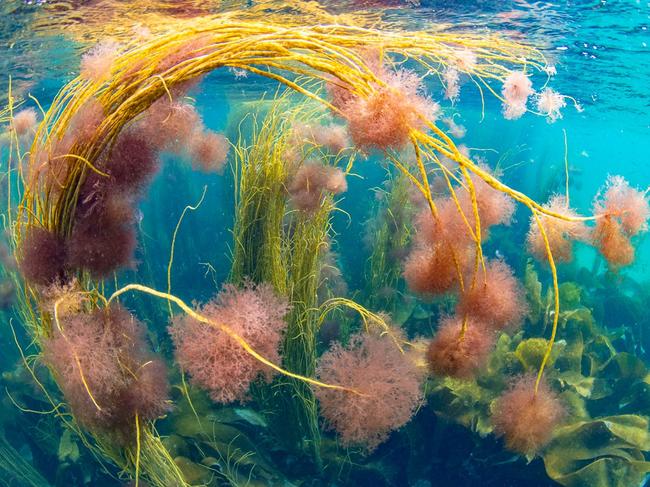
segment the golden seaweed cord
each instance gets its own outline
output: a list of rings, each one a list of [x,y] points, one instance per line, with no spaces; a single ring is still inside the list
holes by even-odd
[[[578,160],[590,156],[580,135],[592,107],[562,79],[568,72],[535,10],[521,5],[502,14],[539,22],[540,29],[528,39],[508,26],[511,16],[488,27],[470,24],[461,12],[441,8],[431,20],[426,7],[398,2],[303,2],[127,3],[114,2],[23,7],[36,36],[87,44],[67,79],[36,80],[34,86],[8,79],[5,109],[0,110],[3,218],[6,234],[0,292],[18,363],[6,366],[7,415],[20,415],[22,435],[6,433],[0,469],[22,485],[302,485],[423,485],[472,484],[475,474],[511,486],[527,475],[539,475],[539,485],[638,485],[649,471],[648,419],[643,409],[647,372],[643,333],[631,325],[644,298],[638,291],[646,255],[643,240],[650,216],[647,183],[622,163],[586,176],[577,170]],[[467,469],[434,462],[444,435],[468,456],[481,452],[490,460]],[[33,462],[20,456],[38,435],[46,435],[56,455],[31,447]],[[516,454],[512,465],[495,460],[504,450]],[[451,421],[465,427],[453,434],[442,427]]]

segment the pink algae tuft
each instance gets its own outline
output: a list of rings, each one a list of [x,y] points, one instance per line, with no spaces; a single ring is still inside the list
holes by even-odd
[[[117,57],[119,45],[113,41],[102,41],[96,45],[82,57],[81,64],[81,77],[93,81],[101,81],[109,76],[113,63]]]
[[[306,212],[315,212],[321,205],[326,193],[337,194],[347,191],[347,185],[345,173],[341,169],[316,162],[308,162],[300,167],[289,183],[288,188],[290,198],[295,207]]]
[[[533,94],[532,83],[527,75],[521,71],[514,71],[509,73],[504,81],[502,89],[502,95],[504,99],[504,117],[507,119],[516,119],[521,117],[527,110],[526,105],[529,96]]]
[[[535,384],[536,377],[532,375],[525,375],[515,380],[510,387],[496,402],[493,407],[492,423],[496,434],[504,437],[506,445],[512,451],[530,456],[538,453],[550,440],[554,431],[565,417],[566,411],[558,396],[549,386],[546,381],[542,380],[536,393]]]
[[[441,109],[438,104],[420,94],[421,80],[416,73],[403,69],[395,71],[388,70],[378,61],[371,63],[376,76],[382,80],[384,84],[376,85],[374,90],[367,96],[360,96],[347,90],[344,86],[334,85],[329,90],[333,105],[339,109],[343,117],[348,121],[350,134],[355,145],[364,150],[376,149],[385,150],[389,148],[398,149],[403,148],[408,142],[410,129],[425,129],[426,125],[422,118],[435,121]]]
[[[553,257],[556,262],[570,262],[573,258],[573,250],[574,242],[589,240],[589,230],[583,221],[568,221],[542,214],[539,218],[544,228]],[[527,236],[527,247],[530,253],[538,260],[546,263],[548,258],[545,242],[536,219],[531,217],[529,230]],[[569,208],[565,196],[561,195],[554,195],[543,207],[548,210],[570,218],[578,218],[579,216],[573,209]]]
[[[241,290],[232,285],[226,285],[217,297],[196,311],[213,321],[214,325],[199,322],[190,316],[178,316],[169,328],[175,347],[176,360],[183,369],[188,372],[193,383],[207,390],[213,400],[220,403],[243,402],[248,399],[248,391],[252,382],[259,378],[271,379],[274,371],[253,357],[238,343],[221,329],[220,325],[227,326],[250,344],[253,349],[265,358],[276,364],[280,362],[279,348],[282,335],[286,327],[285,316],[289,309],[286,299],[277,296],[269,284],[254,285],[247,283]]]
[[[356,390],[361,394],[326,388],[316,388],[315,393],[320,405],[320,411],[326,425],[337,432],[342,443],[347,446],[359,446],[369,453],[388,438],[391,432],[401,427],[409,421],[422,400],[421,375],[414,362],[399,350],[392,337],[401,337],[400,331],[394,330],[389,334],[359,334],[352,336],[347,348],[336,342],[320,359],[317,369],[318,378],[325,383],[340,385]]]
[[[466,277],[465,291],[461,292],[457,308],[457,314],[464,316],[469,316],[478,320],[496,330],[516,328],[522,324],[527,308],[524,290],[513,274],[512,270],[503,260],[497,260],[486,263],[485,273],[481,268],[472,287],[471,276]]]
[[[427,358],[430,369],[434,375],[447,376],[463,379],[468,379],[474,377],[486,363],[495,343],[495,335],[493,330],[484,323],[471,317],[467,318],[466,331],[462,334],[463,317],[453,316],[442,319],[435,336],[431,341],[427,353]]]
[[[291,143],[296,142],[300,144],[305,142],[314,144],[323,147],[333,153],[337,154],[351,145],[346,127],[342,125],[333,124],[325,124],[325,125],[297,122],[292,125]]]
[[[596,224],[592,236],[594,243],[611,266],[617,268],[631,264],[634,259],[634,248],[630,238],[648,230],[648,220],[650,216],[650,208],[646,193],[631,187],[625,179],[619,176],[615,176],[608,179],[604,193],[595,199],[594,212],[597,217]]]
[[[144,337],[144,327],[127,310],[115,304],[106,309],[97,309],[91,312],[60,313],[59,326],[54,326],[52,336],[43,341],[43,355],[45,363],[52,369],[64,394],[66,401],[77,419],[88,428],[105,431],[123,439],[132,438],[135,434],[135,414],[143,421],[155,419],[169,411],[166,369],[160,361],[152,358]]]
[[[194,167],[199,169],[204,172],[211,172],[222,173],[230,147],[229,143],[224,135],[210,131],[195,132],[189,141],[189,154]]]
[[[64,274],[66,258],[65,242],[62,238],[50,231],[40,227],[33,226],[28,228],[21,242],[18,251],[19,257],[18,268],[27,281],[40,285],[50,285],[63,278]]]
[[[553,122],[562,117],[561,111],[566,105],[565,97],[562,95],[549,88],[545,88],[537,97],[536,104],[537,102],[537,110],[542,114],[546,116],[549,122]]]
[[[38,123],[38,118],[36,110],[30,107],[17,112],[14,116],[12,122],[12,126],[17,135],[20,137],[34,132]]]

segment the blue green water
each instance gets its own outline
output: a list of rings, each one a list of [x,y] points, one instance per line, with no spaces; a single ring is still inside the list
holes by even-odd
[[[505,155],[503,182],[541,202],[564,189],[565,156],[569,166],[571,203],[581,214],[591,214],[593,197],[609,175],[623,175],[633,187],[644,189],[650,186],[650,46],[650,3],[641,0],[537,2],[517,1],[428,1],[414,2],[327,2],[336,12],[388,6],[385,17],[413,29],[443,23],[451,30],[493,31],[537,46],[558,70],[549,86],[576,99],[582,111],[569,104],[555,124],[530,114],[517,121],[504,120],[499,102],[488,97],[483,113],[480,96],[467,84],[463,86],[456,122],[466,127],[468,133],[459,141],[485,157],[492,167]],[[253,479],[249,485],[474,486],[630,486],[628,477],[617,475],[632,459],[641,462],[650,455],[650,431],[646,428],[636,449],[624,444],[617,454],[603,448],[600,455],[623,463],[608,463],[610,483],[592,484],[580,477],[561,485],[550,479],[539,456],[530,462],[504,449],[501,440],[478,434],[424,404],[412,421],[367,458],[353,457],[363,468],[344,472],[339,478],[317,474],[304,460],[276,446],[270,433],[256,424],[259,407],[241,404],[247,421],[233,421],[260,451],[259,470],[274,474]],[[229,276],[233,245],[231,230],[234,216],[233,177],[229,167],[222,176],[197,174],[167,154],[162,169],[139,204],[138,243],[134,268],[120,273],[120,282],[140,282],[157,289],[166,289],[170,239],[185,205],[194,205],[207,187],[201,208],[188,213],[179,228],[172,291],[186,302],[206,302]],[[111,462],[94,458],[79,439],[66,434],[55,416],[19,410],[45,411],[50,407],[24,372],[11,330],[15,328],[23,348],[31,339],[20,327],[23,317],[10,308],[3,311],[1,327],[3,384],[0,418],[7,442],[0,446],[1,485],[112,486],[129,482]],[[611,386],[603,377],[596,378],[591,415],[593,419],[622,413],[650,417],[650,399],[643,364],[650,364],[650,319],[647,312],[650,301],[650,239],[643,236],[637,241],[637,258],[633,265],[612,275],[594,250],[582,245],[573,264],[560,268],[560,282],[579,282],[583,300],[618,351],[641,359],[635,371],[618,371],[623,380]],[[84,6],[101,12],[103,2],[4,2],[0,7],[0,87],[12,85],[22,98],[31,93],[46,109],[60,88],[77,75],[80,57],[92,44],[69,38],[56,28],[59,13],[80,12],[73,22],[84,23]],[[386,173],[377,163],[381,155],[375,154],[357,163],[333,219],[337,263],[347,284],[347,297],[364,301],[368,250],[360,243],[376,207],[371,189],[381,185]],[[193,97],[207,127],[237,138],[230,117],[240,103],[272,94],[277,85],[253,76],[241,79],[226,71],[209,74]],[[522,250],[530,216],[519,208],[509,229],[498,229],[485,248],[487,257],[503,257],[522,279],[527,260]],[[154,351],[171,359],[171,345],[165,335],[166,311],[147,299],[128,297],[124,302],[148,325]],[[412,316],[411,328],[431,333],[444,305],[423,300]],[[15,454],[40,473],[43,483],[30,483],[10,469],[18,466]],[[172,414],[160,422],[160,430],[165,437],[182,436]],[[163,2],[150,10],[187,12],[197,5]],[[219,466],[207,485],[247,485],[229,482]],[[613,397],[608,410],[606,388],[623,396],[626,388],[639,392],[633,399]],[[210,420],[232,414],[232,410],[208,407]],[[539,279],[546,288],[551,278],[543,269]],[[430,94],[435,99],[443,99],[437,85]],[[176,389],[172,395],[180,406],[183,397]],[[5,88],[0,88],[0,101],[6,103]],[[0,147],[0,157],[7,158],[7,147]],[[203,14],[219,9],[202,6]],[[587,466],[595,457],[580,458]],[[536,87],[544,78],[533,78]]]

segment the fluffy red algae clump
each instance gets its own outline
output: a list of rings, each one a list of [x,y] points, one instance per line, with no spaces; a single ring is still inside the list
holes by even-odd
[[[454,248],[447,243],[443,242],[434,245],[415,248],[408,256],[405,262],[403,274],[409,288],[414,292],[427,295],[436,295],[445,293],[454,289],[458,283],[458,273],[454,259]],[[465,254],[456,254],[456,259],[464,258]],[[459,263],[462,269],[463,263]]]
[[[526,303],[524,290],[513,274],[512,270],[503,260],[496,260],[487,263],[485,273],[480,269],[473,287],[471,285],[471,277],[467,276],[465,290],[461,294],[457,309],[457,313],[461,316],[470,316],[492,328],[498,330],[517,327],[521,324],[526,312]]]
[[[350,392],[325,388],[315,388],[315,394],[320,404],[320,412],[327,425],[338,433],[342,443],[347,446],[353,445],[362,447],[369,453],[389,437],[390,432],[401,427],[409,421],[423,397],[420,386],[421,375],[413,361],[399,350],[391,336],[401,337],[396,329],[393,333],[380,336],[376,334],[358,334],[351,337],[349,345],[345,348],[340,343],[335,343],[330,350],[321,356],[317,370],[318,378],[325,383],[341,385],[355,390],[364,395],[354,394]]]
[[[127,129],[120,134],[112,148],[109,156],[102,166],[110,175],[110,179],[104,182],[113,190],[131,192],[143,189],[146,184],[150,181],[158,169],[158,160],[157,155],[141,131]],[[96,181],[101,182],[101,178],[93,177]]]
[[[194,134],[191,138],[189,144],[189,154],[194,166],[204,172],[214,172],[221,173],[224,167],[230,147],[228,141],[224,135],[210,131],[202,131]]]
[[[118,268],[132,264],[137,241],[133,224],[133,208],[129,196],[116,192],[98,201],[86,214],[82,212],[77,218],[71,234],[67,243],[68,263],[72,268],[86,269],[96,278],[105,277]]]
[[[194,106],[183,102],[171,102],[166,98],[161,98],[151,105],[144,115],[143,119],[138,122],[138,128],[144,132],[148,141],[156,150],[180,153],[187,147],[192,137],[198,132],[202,131],[203,125],[200,117]]]
[[[472,174],[471,179],[473,183],[481,227],[486,232],[482,236],[483,239],[487,238],[487,230],[494,225],[506,225],[510,224],[515,208],[514,200],[508,195],[491,187],[482,179]],[[471,197],[468,191],[461,191],[458,196],[461,206],[465,215],[474,228],[475,223],[471,199]],[[486,166],[480,165],[481,169],[490,172]]]
[[[615,268],[628,265],[634,261],[634,248],[630,240],[634,236],[648,229],[648,218],[650,218],[650,209],[646,193],[630,187],[626,180],[618,175],[608,179],[604,195],[596,200],[594,207],[594,212],[598,217],[592,237],[594,242],[610,265]]]
[[[451,197],[436,199],[437,219],[433,217],[429,208],[423,209],[416,218],[416,232],[414,240],[415,245],[405,263],[404,276],[411,290],[424,294],[439,294],[450,291],[458,284],[458,272],[465,272],[467,265],[473,258],[474,241],[468,225],[464,220],[455,201]],[[499,224],[509,224],[514,212],[514,202],[506,195],[492,188],[482,180],[473,177],[478,211],[482,231],[481,236],[483,241],[487,238],[489,227]],[[457,189],[458,202],[465,218],[474,232],[475,222],[470,194],[465,189]]]
[[[18,267],[25,279],[35,284],[42,285],[51,285],[63,277],[66,259],[66,253],[64,240],[50,231],[40,227],[33,226],[28,228],[20,244]]]
[[[316,162],[306,163],[300,167],[288,185],[288,189],[291,200],[297,209],[307,212],[312,212],[318,209],[321,205],[326,192],[337,194],[347,191],[347,185],[345,173],[341,169]]]
[[[187,315],[175,319],[169,330],[175,345],[176,360],[189,374],[193,383],[207,390],[214,401],[221,403],[248,400],[248,390],[252,382],[261,376],[270,381],[273,371],[251,356],[237,342],[216,326],[198,322]],[[289,307],[285,299],[277,296],[269,284],[252,285],[247,283],[241,290],[227,284],[216,298],[197,311],[216,323],[225,325],[247,341],[254,350],[267,359],[275,363],[280,361],[279,348],[282,334],[286,327],[284,319]]]
[[[436,334],[430,343],[427,353],[427,357],[430,369],[434,375],[447,376],[463,379],[473,378],[485,364],[493,348],[495,341],[495,333],[486,324],[472,318],[468,318],[466,331],[461,339],[463,318],[455,316],[442,319]]]
[[[631,187],[627,181],[621,176],[610,176],[607,182],[606,189],[603,198],[595,203],[595,214],[606,214],[619,220],[623,230],[628,236],[633,236],[648,229],[648,220],[650,217],[650,206],[648,202],[647,193]]]
[[[526,74],[520,71],[515,71],[508,74],[503,84],[502,93],[504,100],[504,117],[507,119],[516,119],[521,117],[526,111],[526,105],[528,98],[534,91],[532,88],[532,83]]]
[[[545,231],[553,257],[556,262],[570,262],[573,257],[573,242],[578,241],[588,240],[589,230],[584,222],[567,221],[545,215],[540,215],[540,219]],[[545,242],[536,219],[531,217],[529,230],[527,236],[527,246],[530,253],[541,262],[548,262],[548,257]],[[547,210],[573,218],[580,216],[568,206],[565,195],[554,195],[544,207]]]
[[[82,57],[81,64],[81,77],[93,81],[100,81],[109,75],[113,63],[117,56],[119,45],[113,41],[103,41],[94,46],[91,50]]]
[[[558,397],[544,380],[540,382],[537,392],[535,394],[535,383],[536,377],[532,375],[525,375],[514,381],[509,390],[502,395],[494,404],[492,420],[496,434],[504,437],[507,448],[515,452],[530,456],[539,452],[550,440],[554,430],[561,422],[567,412]]]
[[[12,126],[14,130],[19,137],[26,135],[34,131],[38,122],[37,111],[33,108],[27,108],[16,113],[13,118],[12,122]]]
[[[435,119],[440,109],[436,103],[420,95],[421,80],[416,73],[407,70],[389,71],[377,63],[378,67],[374,69],[376,75],[385,82],[386,86],[375,86],[375,90],[367,97],[357,96],[351,93],[345,93],[343,88],[330,89],[333,105],[340,109],[343,117],[348,121],[350,134],[357,147],[366,150],[374,148],[384,150],[390,148],[399,149],[407,145],[410,129],[425,129],[425,123],[420,119],[419,115],[431,120]]]
[[[404,264],[404,277],[410,289],[417,293],[428,295],[435,295],[452,291],[458,284],[459,272],[463,272],[471,258],[472,246],[471,236],[454,202],[450,199],[440,199],[435,201],[438,212],[438,218],[434,219],[429,208],[424,208],[416,217],[416,231],[414,239],[414,247],[408,255]]]
[[[113,305],[107,309],[97,309],[88,313],[73,312],[60,315],[61,328],[54,326],[52,337],[43,340],[43,351],[44,361],[53,371],[75,418],[88,428],[102,430],[123,438],[132,438],[135,434],[135,414],[143,421],[155,419],[169,410],[166,370],[161,361],[151,357],[144,336],[144,327],[127,311],[118,305]]]

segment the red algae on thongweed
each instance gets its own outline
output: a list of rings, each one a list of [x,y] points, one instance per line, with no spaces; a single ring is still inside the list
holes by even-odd
[[[473,378],[485,364],[493,348],[496,338],[494,331],[484,323],[472,318],[464,318],[457,316],[442,318],[435,335],[428,346],[427,357],[430,370],[436,376],[448,376],[463,379]],[[463,332],[463,324],[465,320],[465,329]]]
[[[59,312],[59,323],[55,326],[51,337],[44,340],[42,345],[44,361],[54,372],[68,404],[78,421],[89,428],[103,431],[122,441],[129,441],[135,433],[135,416],[144,421],[155,419],[170,410],[166,367],[160,360],[152,357],[144,338],[145,327],[121,306],[113,305],[106,309],[97,309],[91,312]]]
[[[550,440],[554,431],[566,416],[566,410],[556,393],[551,388],[544,379],[539,383],[539,387],[535,390],[536,377],[532,375],[524,375],[514,380],[509,389],[493,404],[492,419],[495,433],[499,436],[503,436],[506,446],[512,451],[530,456],[537,454]]]
[[[200,308],[200,313],[213,321],[213,325],[201,323],[189,316],[180,316],[174,319],[169,330],[175,345],[175,359],[190,376],[193,383],[207,390],[213,400],[220,403],[244,402],[249,399],[248,391],[252,382],[259,378],[270,380],[274,371],[253,357],[218,326],[225,325],[242,337],[261,355],[274,363],[280,363],[279,347],[286,325],[284,318],[289,309],[286,299],[277,295],[269,284],[254,285],[248,282],[241,289],[227,284],[215,298]]]
[[[359,446],[370,453],[394,431],[407,423],[422,400],[421,383],[421,374],[409,357],[401,352],[392,337],[401,338],[400,330],[395,330],[382,336],[372,333],[365,333],[352,336],[347,348],[336,342],[319,358],[317,372],[320,380],[332,384],[343,384],[359,393],[319,387],[314,391],[320,406],[320,412],[328,427],[336,431],[342,443],[347,446]]]

